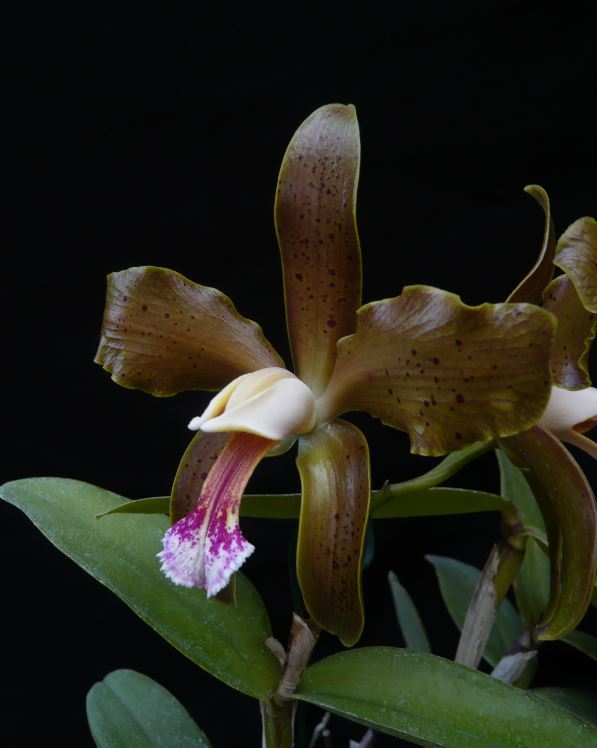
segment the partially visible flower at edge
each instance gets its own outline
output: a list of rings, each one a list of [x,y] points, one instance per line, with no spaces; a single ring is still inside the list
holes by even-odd
[[[358,126],[353,106],[329,105],[316,110],[298,129],[286,152],[280,172],[275,207],[276,229],[282,257],[287,325],[296,374],[290,373],[256,324],[240,316],[227,297],[212,288],[198,285],[172,271],[156,267],[132,268],[109,276],[106,309],[97,359],[119,384],[164,397],[188,389],[222,389],[202,417],[190,422],[199,431],[186,450],[174,482],[171,505],[172,526],[164,539],[163,568],[173,581],[217,593],[254,549],[239,530],[239,506],[246,483],[262,457],[299,436],[298,466],[302,487],[296,569],[306,607],[315,622],[350,646],[358,640],[363,627],[361,567],[370,493],[369,455],[365,437],[354,425],[337,417],[348,410],[363,410],[410,434],[412,452],[437,456],[482,440],[515,434],[532,426],[542,415],[550,393],[548,358],[555,331],[553,316],[527,303],[466,305],[455,295],[428,286],[407,286],[400,296],[361,306],[361,261],[355,214],[360,148]]]
[[[544,189],[533,184],[525,189],[541,204],[545,214],[545,228],[542,248],[535,266],[509,296],[508,301],[542,304],[557,318],[556,336],[550,355],[550,367],[553,385],[547,407],[538,423],[528,430],[499,441],[515,464],[524,469],[545,521],[550,552],[550,601],[537,628],[538,638],[555,639],[565,635],[581,621],[593,594],[597,563],[597,512],[593,492],[581,468],[562,442],[568,442],[597,459],[597,443],[585,436],[585,432],[597,425],[597,390],[592,387],[588,369],[588,357],[597,326],[597,223],[592,217],[583,217],[572,223],[556,243],[549,201]],[[553,278],[554,265],[564,272]]]

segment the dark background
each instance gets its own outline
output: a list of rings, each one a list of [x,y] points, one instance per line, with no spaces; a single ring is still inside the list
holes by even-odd
[[[279,163],[293,131],[315,107],[334,101],[356,104],[361,129],[362,159],[358,214],[364,261],[364,300],[396,296],[404,284],[425,283],[458,292],[468,304],[503,300],[534,261],[542,235],[543,213],[521,189],[535,182],[549,190],[558,234],[578,217],[597,213],[597,157],[594,106],[597,72],[595,3],[575,1],[562,10],[537,2],[466,4],[398,4],[396,19],[379,18],[373,27],[360,22],[324,24],[293,11],[292,19],[272,32],[233,14],[216,29],[182,18],[142,39],[153,52],[116,63],[100,44],[95,62],[60,61],[2,65],[4,180],[2,304],[4,359],[3,480],[52,474],[89,481],[132,498],[166,494],[189,435],[184,425],[202,410],[209,397],[197,392],[162,400],[119,388],[93,361],[101,321],[106,273],[133,265],[160,264],[227,293],[243,315],[256,320],[289,363],[272,207]],[[130,667],[157,679],[181,699],[216,746],[259,744],[258,706],[197,669],[136,618],[125,605],[59,553],[13,507],[0,506],[3,652],[0,744],[90,746],[83,697],[90,686],[115,668]],[[499,532],[494,515],[389,522],[376,528],[377,553],[364,578],[368,618],[362,644],[402,645],[386,584],[387,569],[395,569],[419,607],[436,653],[452,658],[458,635],[442,603],[426,553],[451,556],[481,566]],[[286,558],[294,524],[245,520],[242,528],[258,548],[244,568],[267,602],[276,636],[285,641],[290,615]],[[360,415],[354,419],[371,440],[373,485],[408,479],[429,468],[434,461],[409,455],[406,437]],[[592,686],[596,665],[562,644],[552,644],[542,653],[537,685]],[[299,488],[292,454],[263,464],[250,484],[253,491],[290,491]],[[497,490],[494,458],[487,456],[452,483]],[[338,747],[364,730],[332,721]],[[323,637],[322,653],[337,647],[332,637]],[[581,454],[580,463],[595,477],[595,471]],[[168,44],[185,53],[173,59]],[[399,745],[386,737],[378,745]]]

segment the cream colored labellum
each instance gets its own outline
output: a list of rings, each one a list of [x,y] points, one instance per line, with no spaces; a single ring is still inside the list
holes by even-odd
[[[253,434],[277,441],[281,441],[290,437],[307,433],[314,428],[316,421],[315,399],[310,389],[292,373],[279,367],[269,367],[240,376],[231,382],[213,398],[202,415],[191,420],[188,429],[209,432],[243,432]]]
[[[591,427],[597,419],[597,388],[589,387],[579,390],[568,390],[554,386],[551,392],[547,407],[539,423],[541,427],[548,430],[561,439],[565,439],[573,431],[581,432]]]
[[[563,441],[577,446],[597,460],[597,444],[583,434],[597,425],[597,388],[589,387],[579,390],[567,390],[554,386],[551,392],[547,407],[538,425],[547,430]]]

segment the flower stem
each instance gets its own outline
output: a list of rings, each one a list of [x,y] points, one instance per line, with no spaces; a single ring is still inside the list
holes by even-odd
[[[279,704],[272,700],[270,701],[260,701],[260,707],[262,719],[262,748],[292,748],[293,742],[295,703],[287,702],[283,704]]]
[[[522,562],[524,551],[520,546],[517,535],[510,538],[506,538],[494,546],[484,567],[470,602],[463,626],[455,657],[456,662],[472,668],[478,667],[494,623],[497,612]]]
[[[291,696],[298,684],[307,665],[319,635],[320,630],[314,623],[305,621],[294,612],[290,634],[290,639],[283,666],[282,675],[276,692],[270,701],[260,701],[263,730],[263,737],[262,744],[263,748],[291,748],[293,744],[294,722],[296,703],[291,700]]]

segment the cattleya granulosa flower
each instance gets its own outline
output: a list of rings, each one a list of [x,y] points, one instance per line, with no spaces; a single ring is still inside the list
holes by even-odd
[[[574,628],[581,620],[591,599],[597,566],[597,514],[593,492],[584,474],[562,441],[572,444],[597,459],[597,444],[583,434],[597,424],[597,390],[591,386],[588,368],[588,357],[597,324],[597,221],[587,216],[574,222],[556,242],[548,197],[543,189],[534,185],[526,188],[541,205],[545,213],[545,232],[540,256],[531,271],[509,296],[508,301],[542,304],[557,318],[557,332],[550,355],[550,366],[553,385],[547,407],[538,423],[530,429],[500,441],[512,459],[523,469],[538,501],[545,523],[550,547],[551,581],[550,602],[538,627],[539,638],[558,638]],[[554,265],[564,272],[553,279]]]
[[[239,529],[239,504],[249,477],[262,457],[300,437],[297,462],[302,488],[297,559],[298,577],[307,610],[318,624],[351,645],[359,638],[363,625],[361,566],[370,494],[369,454],[365,437],[354,425],[338,417],[346,411],[363,410],[408,433],[414,453],[438,455],[493,437],[512,435],[533,425],[543,413],[550,391],[548,357],[554,334],[554,318],[547,312],[527,303],[467,306],[456,295],[426,286],[406,287],[399,296],[361,306],[361,260],[355,213],[360,154],[358,124],[353,106],[329,105],[317,110],[297,129],[281,166],[275,205],[275,219],[282,260],[287,324],[295,371],[291,374],[256,324],[240,316],[228,298],[217,290],[196,284],[172,271],[156,267],[134,268],[110,275],[102,336],[96,360],[122,385],[163,397],[188,389],[221,390],[202,415],[191,419],[190,427],[199,431],[185,453],[174,482],[171,503],[172,526],[166,535],[161,555],[163,571],[176,583],[204,588],[210,596],[221,590],[253,549]]]

